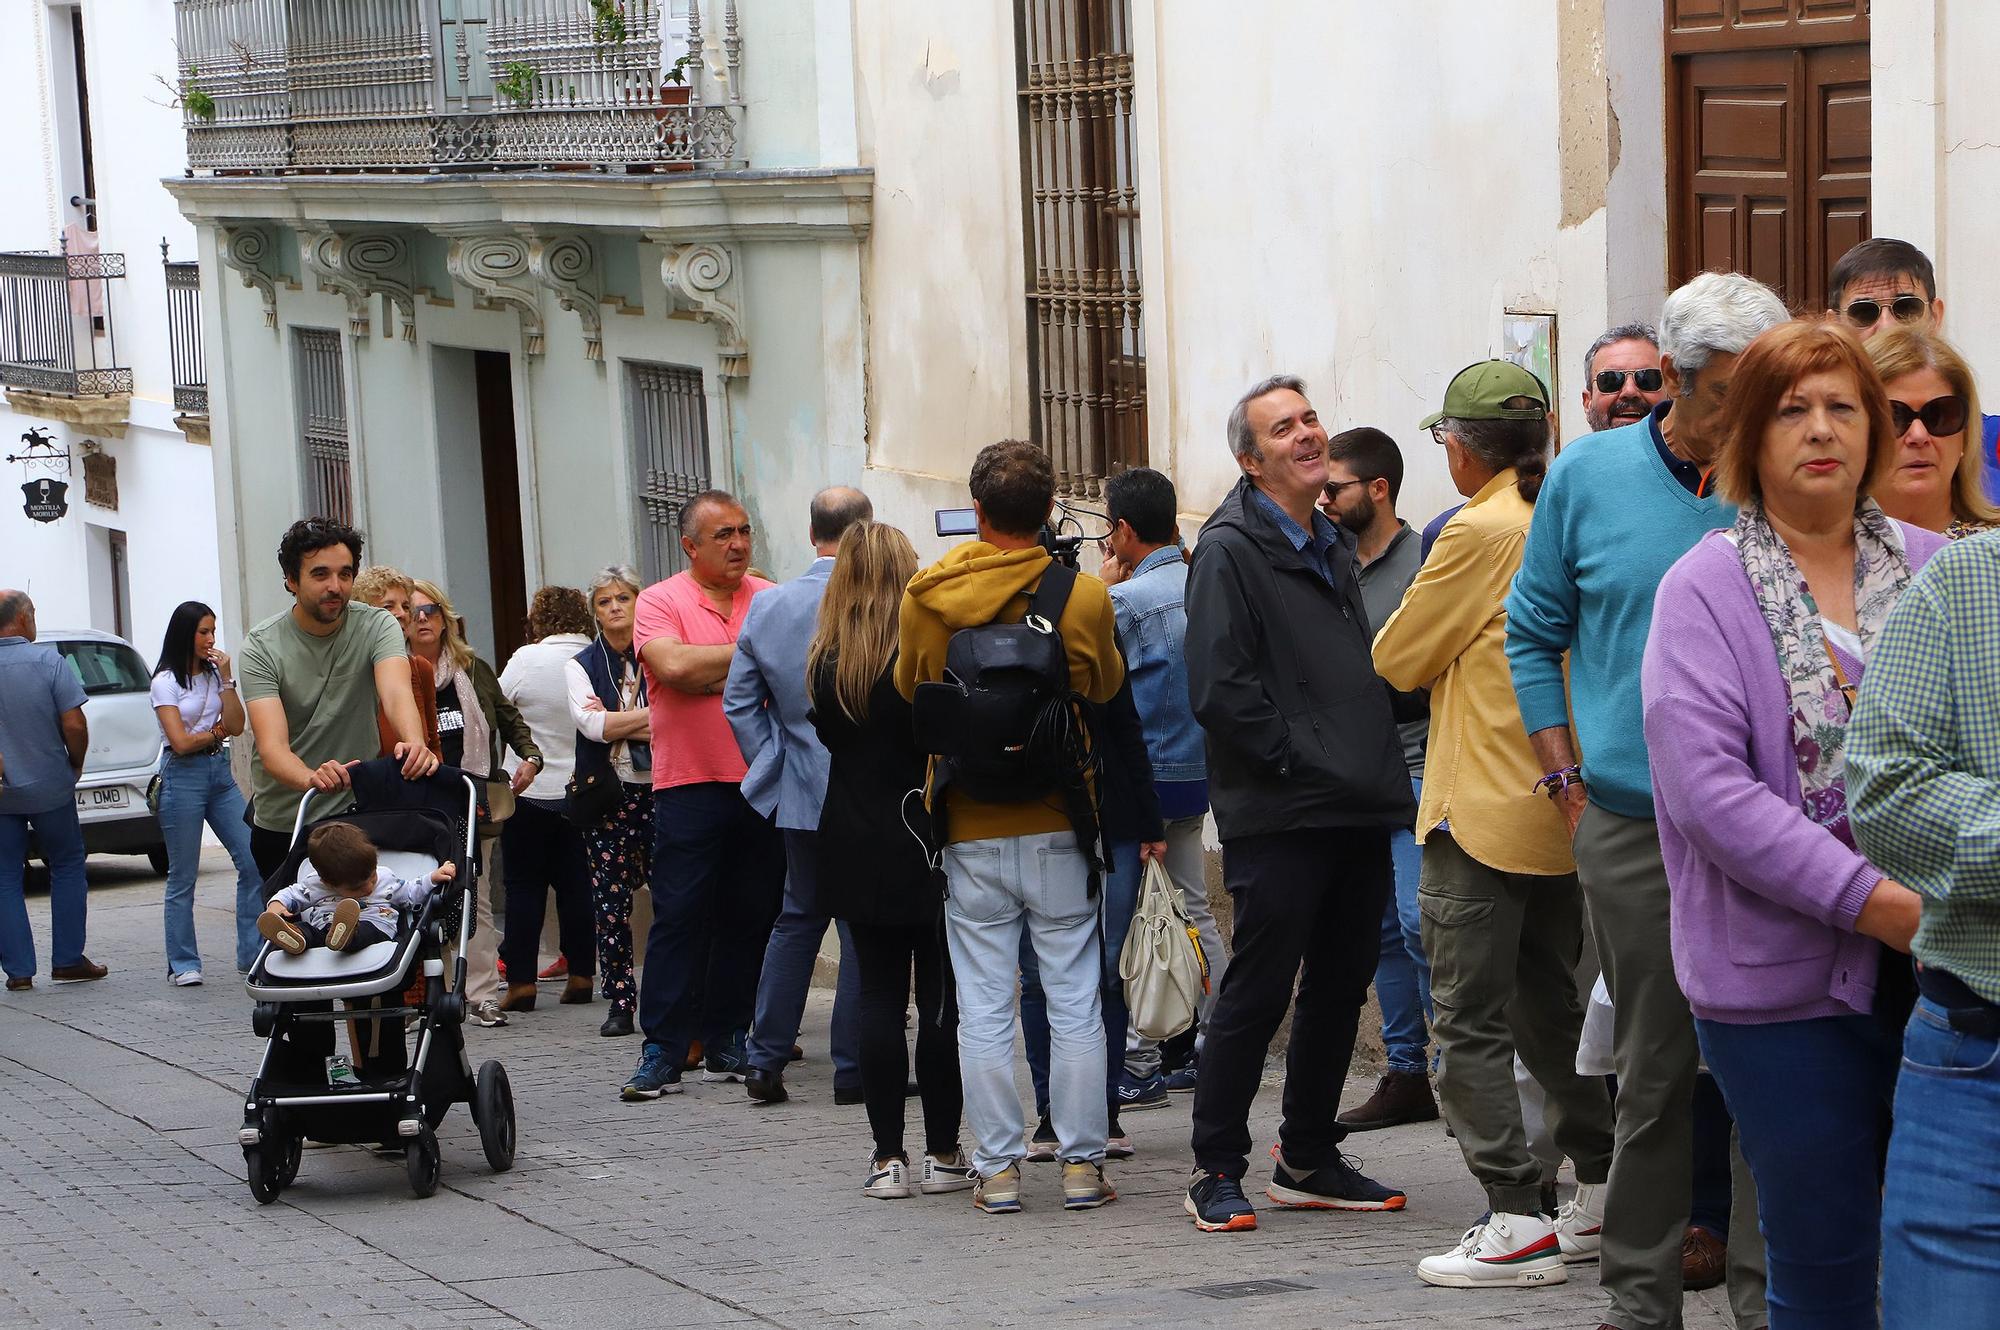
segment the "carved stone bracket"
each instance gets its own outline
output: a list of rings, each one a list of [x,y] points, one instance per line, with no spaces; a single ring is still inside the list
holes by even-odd
[[[603,359],[601,330],[600,285],[594,253],[588,241],[572,232],[529,235],[528,260],[531,273],[542,286],[554,294],[563,308],[577,314],[582,324],[587,358],[595,362]]]
[[[301,260],[305,271],[311,274],[320,290],[341,295],[347,304],[350,331],[356,338],[366,338],[370,329],[369,294],[348,270],[346,264],[346,238],[331,230],[301,227],[298,232]]]
[[[451,277],[475,291],[479,308],[512,307],[521,321],[525,353],[530,356],[542,355],[544,341],[542,315],[530,265],[528,241],[516,235],[477,233],[451,236],[446,262]]]
[[[739,267],[741,258],[726,246],[706,241],[668,246],[661,261],[661,277],[673,306],[717,327],[720,374],[726,378],[748,377],[749,352],[743,324]]]
[[[345,269],[364,292],[386,296],[400,317],[402,341],[414,342],[414,272],[407,240],[400,232],[363,232],[344,236],[341,256]]]
[[[219,226],[217,230],[218,254],[223,263],[240,274],[243,284],[258,291],[261,297],[266,327],[277,328],[274,273],[264,265],[273,253],[272,233],[262,228],[249,226]]]

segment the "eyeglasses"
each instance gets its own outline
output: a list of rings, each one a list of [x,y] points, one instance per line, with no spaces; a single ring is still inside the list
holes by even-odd
[[[1895,436],[1900,439],[1909,432],[1912,424],[1920,420],[1931,437],[1949,437],[1960,433],[1967,425],[1968,411],[1966,399],[1955,394],[1932,399],[1915,409],[1899,401],[1889,402]]]
[[[1357,485],[1367,485],[1368,481],[1358,479],[1333,482],[1329,482],[1323,487],[1325,496],[1330,502],[1338,502],[1340,493],[1347,487]]]
[[[1903,323],[1913,322],[1924,316],[1929,307],[1929,300],[1911,293],[1896,295],[1887,307],[1896,322]],[[1883,302],[1872,299],[1858,299],[1846,305],[1845,316],[1857,328],[1867,328],[1878,322],[1883,311]]]
[[[1643,392],[1660,391],[1663,382],[1662,371],[1655,367],[1627,371],[1606,369],[1597,372],[1594,377],[1594,384],[1597,391],[1603,394],[1611,394],[1620,392],[1628,375],[1633,379],[1637,388]]]
[[[436,618],[441,618],[444,612],[442,607],[434,603],[411,607],[409,613],[414,617],[421,620]]]
[[[1429,432],[1434,442],[1441,446],[1446,443],[1447,435],[1441,424],[1435,424],[1430,427]]]

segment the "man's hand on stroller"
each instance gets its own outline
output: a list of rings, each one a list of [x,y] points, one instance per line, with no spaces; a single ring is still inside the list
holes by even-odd
[[[311,773],[310,786],[312,790],[323,793],[352,786],[349,768],[353,764],[330,760],[323,763]]]
[[[399,741],[391,751],[400,762],[402,776],[412,780],[428,777],[436,771],[440,760],[427,747]]]

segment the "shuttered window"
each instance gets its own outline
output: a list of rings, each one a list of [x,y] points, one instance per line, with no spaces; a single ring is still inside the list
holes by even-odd
[[[294,395],[297,406],[305,513],[349,524],[354,521],[352,470],[340,334],[334,330],[295,328],[293,346]]]
[[[649,583],[682,570],[687,563],[679,542],[679,516],[687,500],[710,487],[709,446],[706,404],[701,372],[693,367],[625,360],[627,424],[631,445],[640,523],[640,571]]]

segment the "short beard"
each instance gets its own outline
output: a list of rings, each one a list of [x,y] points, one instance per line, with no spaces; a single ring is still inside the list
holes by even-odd
[[[1341,525],[1357,535],[1363,533],[1373,525],[1376,517],[1377,507],[1371,496],[1364,493],[1358,497],[1356,505],[1349,509],[1342,510],[1339,519]]]

